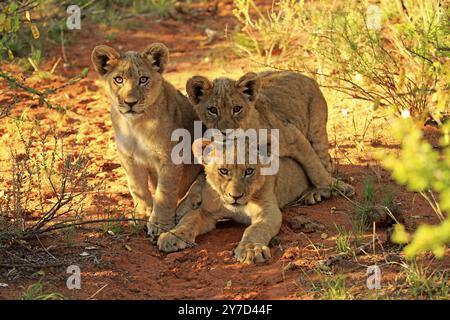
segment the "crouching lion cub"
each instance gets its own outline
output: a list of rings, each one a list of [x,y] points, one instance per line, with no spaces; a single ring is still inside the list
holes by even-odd
[[[235,251],[235,256],[240,262],[248,264],[265,261],[271,256],[268,244],[272,237],[278,233],[282,222],[282,216],[280,208],[297,199],[309,189],[309,182],[302,169],[295,161],[289,158],[279,158],[279,170],[277,175],[264,175],[260,174],[263,164],[250,164],[247,156],[245,164],[224,164],[225,153],[230,149],[220,149],[212,141],[197,139],[193,145],[193,150],[204,149],[204,153],[209,153],[209,162],[203,165],[207,180],[198,178],[196,187],[201,188],[201,203],[198,208],[187,211],[174,229],[159,236],[158,243],[159,249],[165,252],[171,252],[183,249],[199,235],[214,230],[217,220],[228,218],[250,225],[246,229],[240,242]],[[316,196],[310,192],[311,197]]]
[[[171,142],[171,135],[174,129],[183,128],[193,132],[193,125],[196,115],[188,99],[163,78],[162,74],[168,61],[169,53],[164,44],[154,43],[141,52],[133,52],[119,53],[111,47],[103,45],[95,47],[92,53],[92,61],[95,68],[104,81],[106,91],[111,101],[111,115],[119,157],[127,176],[129,189],[134,201],[137,217],[149,217],[148,232],[153,242],[162,230],[168,230],[174,226],[177,203],[177,195],[183,196],[202,169],[200,165],[175,165],[171,159],[171,151],[176,142]],[[148,187],[154,192],[153,197]]]
[[[301,164],[312,184],[325,192],[332,187],[347,195],[351,195],[355,192],[353,187],[336,179],[331,176],[332,167],[328,151],[328,141],[326,125],[327,121],[327,105],[318,85],[314,80],[298,73],[292,72],[265,72],[258,74],[250,72],[236,81],[226,78],[218,78],[211,82],[204,77],[195,76],[187,81],[186,89],[189,97],[199,117],[208,128],[216,128],[223,132],[229,129],[279,129],[279,136],[280,156],[292,158]]]

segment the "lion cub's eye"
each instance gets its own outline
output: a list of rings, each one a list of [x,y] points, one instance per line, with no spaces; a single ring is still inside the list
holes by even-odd
[[[233,113],[236,114],[240,113],[242,111],[242,107],[240,106],[234,106],[233,109]]]
[[[251,176],[254,172],[254,169],[252,168],[247,168],[245,171],[245,175],[247,176]]]
[[[123,82],[123,78],[119,76],[118,76],[114,78],[114,81],[118,84],[122,84]]]
[[[224,168],[220,168],[219,170],[220,174],[225,176],[228,175],[229,172],[228,169]]]
[[[218,111],[216,107],[210,107],[206,110],[208,110],[208,112],[214,115],[218,115],[217,114]]]
[[[141,78],[140,76],[139,83],[139,84],[143,84],[147,83],[149,79],[148,77],[142,76]]]

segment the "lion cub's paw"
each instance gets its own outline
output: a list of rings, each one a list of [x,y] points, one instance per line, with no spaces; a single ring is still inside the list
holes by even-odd
[[[166,232],[170,230],[175,226],[173,225],[163,225],[149,221],[147,224],[147,233],[149,237],[152,244],[156,244],[159,236],[164,232]]]
[[[302,197],[304,204],[308,205],[312,205],[316,204],[320,202],[324,199],[327,199],[331,197],[331,190],[327,188],[315,188],[307,191],[302,195]]]
[[[183,238],[174,234],[170,232],[165,232],[160,235],[157,242],[158,248],[161,251],[168,253],[177,251],[185,249],[188,246],[188,242],[183,240]]]
[[[268,260],[271,256],[270,249],[266,246],[261,244],[255,243],[240,243],[234,251],[236,259],[241,263],[246,264],[260,263]]]

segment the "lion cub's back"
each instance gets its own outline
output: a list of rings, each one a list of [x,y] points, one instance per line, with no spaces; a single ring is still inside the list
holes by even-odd
[[[310,112],[326,112],[326,105],[324,110],[310,110],[311,101],[316,97],[321,97],[322,94],[315,80],[299,73],[287,71],[266,71],[258,74],[261,83],[260,98],[264,105],[259,106],[275,114],[284,121],[295,124],[302,132],[306,132],[309,128]]]

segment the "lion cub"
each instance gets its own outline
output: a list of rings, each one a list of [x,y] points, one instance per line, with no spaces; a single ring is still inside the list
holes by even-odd
[[[207,128],[216,128],[223,132],[229,129],[279,129],[280,156],[292,158],[301,164],[312,184],[321,190],[336,188],[344,194],[350,195],[354,193],[354,187],[337,180],[331,176],[332,167],[328,151],[328,141],[326,125],[327,121],[327,105],[318,85],[314,80],[298,73],[292,72],[271,72],[255,73],[248,73],[236,81],[226,78],[218,78],[211,82],[204,77],[195,76],[187,81],[186,89],[189,97],[199,117]]]
[[[176,227],[169,232],[161,234],[158,240],[158,248],[165,252],[172,252],[186,248],[189,242],[194,242],[197,236],[214,229],[217,221],[224,218],[228,218],[250,225],[246,229],[240,242],[235,251],[235,255],[239,262],[249,264],[256,262],[262,262],[270,257],[270,250],[267,246],[272,237],[278,233],[282,222],[282,216],[280,208],[302,196],[309,188],[309,182],[302,169],[294,160],[287,158],[279,158],[279,169],[276,175],[261,175],[262,163],[250,164],[247,156],[244,163],[225,164],[226,154],[231,148],[218,148],[217,144],[208,140],[197,139],[193,144],[194,155],[200,153],[194,151],[201,149],[200,154],[208,153],[209,163],[203,160],[206,179],[196,179],[197,186],[201,191],[201,203],[198,208],[189,210],[183,215]]]
[[[171,151],[176,142],[171,142],[171,135],[174,129],[184,128],[193,133],[193,122],[197,118],[189,100],[163,78],[162,74],[168,62],[169,54],[168,49],[163,44],[154,43],[141,52],[131,52],[120,53],[108,46],[102,45],[95,47],[92,53],[92,61],[95,69],[104,81],[106,92],[111,102],[111,116],[119,158],[127,176],[129,189],[134,201],[137,217],[149,217],[148,232],[153,242],[162,230],[168,230],[174,226],[178,195],[183,196],[201,171],[201,165],[175,165],[171,159]]]

